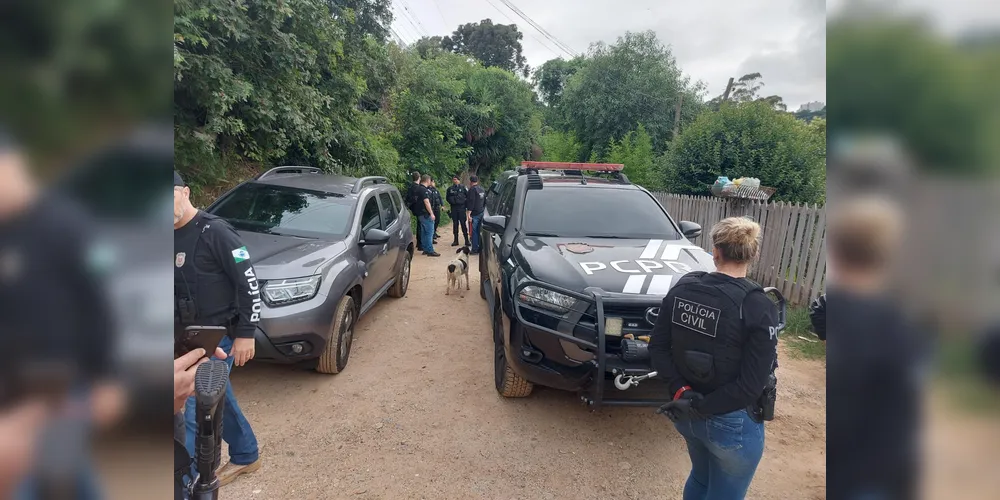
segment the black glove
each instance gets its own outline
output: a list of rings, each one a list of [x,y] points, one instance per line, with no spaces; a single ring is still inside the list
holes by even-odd
[[[821,340],[826,341],[826,294],[823,294],[813,301],[809,308],[809,315],[813,330]]]
[[[665,415],[673,422],[694,419],[702,419],[705,417],[696,410],[697,402],[703,399],[703,395],[693,390],[687,390],[677,399],[663,405],[657,409],[656,413]]]

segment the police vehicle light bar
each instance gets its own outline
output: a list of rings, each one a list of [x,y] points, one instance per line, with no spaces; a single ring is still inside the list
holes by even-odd
[[[607,172],[621,172],[624,168],[624,164],[592,163],[578,163],[556,162],[526,161],[522,161],[521,166],[528,169],[545,170],[559,170],[582,171]]]

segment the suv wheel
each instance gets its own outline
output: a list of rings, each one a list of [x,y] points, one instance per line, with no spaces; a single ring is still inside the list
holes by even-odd
[[[319,358],[316,371],[327,374],[336,374],[344,370],[348,361],[353,340],[356,311],[353,298],[349,295],[345,295],[338,305],[330,332],[330,338],[325,349]]]
[[[480,294],[481,298],[485,300],[487,297],[486,293],[485,286],[488,280],[488,274],[481,271],[480,274]]]
[[[502,313],[499,309],[499,299],[492,315],[494,344],[495,372],[495,386],[497,391],[501,396],[511,398],[518,398],[530,396],[534,385],[516,374],[507,363],[505,350],[502,340]]]
[[[404,256],[400,271],[396,278],[394,285],[390,289],[388,293],[389,296],[395,298],[402,298],[407,292],[411,266],[412,254],[407,251]]]

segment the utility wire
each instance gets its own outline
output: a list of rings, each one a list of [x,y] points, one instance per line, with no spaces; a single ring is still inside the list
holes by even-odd
[[[406,0],[399,0],[404,10],[412,19],[416,21],[417,25],[421,28],[422,32],[427,36],[426,34],[429,33],[420,21],[418,16],[415,15],[410,9]]]
[[[576,57],[577,53],[567,45],[559,40],[541,26],[522,11],[510,0],[499,0],[531,26],[535,28],[539,33],[558,47],[572,57]]]
[[[526,33],[534,39],[540,44],[556,56],[560,58],[562,54],[552,48],[536,36],[531,31],[525,30]],[[506,13],[497,6],[490,0],[484,0],[489,4],[509,21],[514,25],[518,24]]]

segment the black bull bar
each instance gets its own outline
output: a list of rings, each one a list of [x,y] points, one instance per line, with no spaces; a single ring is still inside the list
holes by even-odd
[[[582,293],[554,285],[533,280],[525,280],[515,287],[513,295],[513,310],[518,321],[523,325],[547,333],[565,341],[573,343],[594,354],[595,359],[590,361],[593,371],[593,378],[589,388],[581,397],[590,407],[595,409],[601,406],[627,406],[640,407],[659,406],[670,401],[670,397],[663,398],[605,399],[605,377],[607,373],[617,374],[625,372],[609,366],[606,348],[606,310],[608,306],[615,307],[654,308],[658,311],[664,296],[610,292],[598,287],[587,287]],[[595,329],[578,324],[573,325],[574,329],[594,330],[595,342],[528,320],[522,313],[522,308],[526,308],[535,313],[563,322],[571,315],[581,316],[592,305],[596,308]],[[577,299],[577,305],[568,312],[560,314],[537,307],[520,300],[521,292],[528,287],[542,288]],[[779,321],[776,331],[780,332],[786,327],[787,303],[780,291],[773,287],[764,287],[764,291],[778,308]],[[645,375],[653,371],[651,365],[640,369],[629,369],[627,375],[634,376]]]

